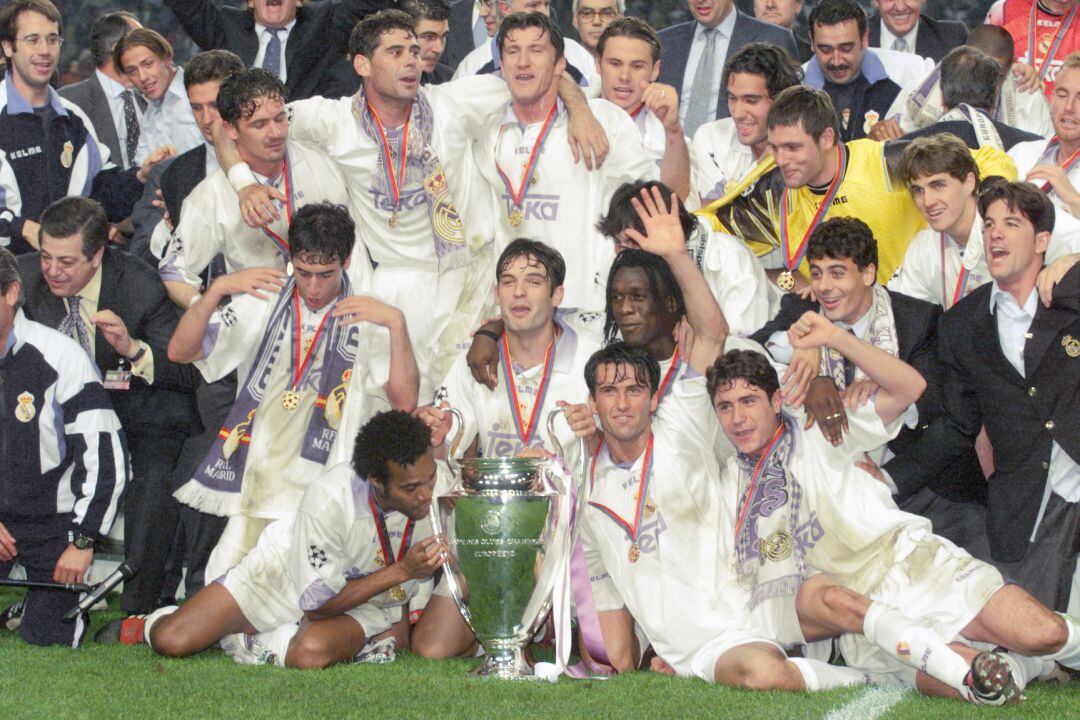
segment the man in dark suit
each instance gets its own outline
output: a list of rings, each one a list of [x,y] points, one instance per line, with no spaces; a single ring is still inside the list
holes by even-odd
[[[973,149],[988,143],[1001,146],[1006,152],[1018,143],[1045,139],[1039,135],[1021,130],[991,118],[995,110],[1001,71],[998,61],[974,47],[960,46],[947,53],[940,64],[942,103],[946,112],[939,121],[907,134],[905,138],[921,137],[947,132],[957,136]]]
[[[126,169],[135,166],[135,151],[138,145],[141,117],[146,108],[146,100],[131,88],[131,81],[117,71],[112,61],[112,50],[118,40],[130,30],[141,26],[135,16],[127,12],[116,12],[99,17],[92,25],[89,50],[95,67],[95,73],[85,80],[65,86],[58,91],[60,96],[72,102],[85,112],[92,124],[99,141],[108,147],[111,161],[118,167]]]
[[[993,449],[994,471],[988,482],[987,532],[993,561],[1013,580],[1050,607],[1065,610],[1080,543],[1080,403],[1075,402],[1080,392],[1080,267],[1066,270],[1077,257],[1063,258],[1047,269],[1046,280],[1057,280],[1049,307],[1042,303],[1036,286],[1054,222],[1053,202],[1031,184],[992,183],[979,198],[979,211],[984,220],[984,243],[992,282],[974,290],[943,316],[937,351],[944,367],[944,414],[933,421],[913,453],[901,457],[889,470],[901,501],[925,487],[936,488],[946,480],[945,469],[953,459],[968,451],[984,425]],[[1040,281],[1043,291],[1051,283]]]
[[[165,0],[168,6],[194,42],[204,49],[226,49],[235,53],[250,67],[258,66],[275,73],[285,81],[290,101],[319,95],[324,77],[332,64],[346,53],[349,35],[356,23],[369,14],[392,5],[386,0],[326,0],[302,4],[297,0],[286,0],[272,4],[266,0],[249,0],[247,9],[223,7],[215,0]]]
[[[963,22],[950,20],[936,20],[920,13],[925,0],[874,0],[873,4],[879,10],[868,18],[868,26],[870,46],[912,53],[938,62],[952,49],[965,43],[969,31]]]
[[[754,0],[753,5],[755,18],[793,31],[798,51],[798,62],[803,63],[813,58],[813,50],[806,32],[797,30],[795,26],[796,21],[803,8],[803,0]]]
[[[734,8],[733,0],[717,0],[704,12],[691,0],[687,3],[695,20],[667,28],[659,32],[663,49],[659,82],[677,88],[680,99],[680,117],[688,136],[692,137],[697,128],[706,121],[729,117],[727,103],[721,101],[720,80],[726,60],[749,42],[768,42],[781,46],[795,59],[799,54],[791,31],[753,18]]]
[[[855,218],[834,218],[820,224],[807,240],[812,288],[817,302],[790,292],[783,296],[778,316],[751,336],[778,360],[790,366],[785,378],[785,402],[797,403],[804,398],[808,421],[817,422],[825,435],[839,444],[846,417],[841,395],[848,399],[869,395],[876,387],[856,373],[854,366],[821,356],[817,350],[792,350],[786,330],[806,312],[818,312],[872,344],[895,355],[917,369],[927,382],[926,390],[910,410],[903,429],[893,441],[866,460],[868,471],[880,463],[888,473],[896,457],[909,452],[931,421],[942,413],[942,369],[935,356],[938,321],[942,313],[940,306],[887,290],[876,284],[877,247],[869,226]],[[980,489],[983,479],[973,447],[949,467],[949,483],[942,483],[939,493],[928,491],[910,499],[910,511],[930,517],[938,534],[947,537],[977,556],[988,556],[984,533]]]
[[[162,591],[164,568],[176,525],[177,505],[169,493],[169,478],[185,436],[197,429],[192,393],[196,369],[169,362],[166,348],[179,317],[153,267],[115,249],[107,249],[108,221],[98,202],[76,196],[55,201],[42,215],[41,251],[18,258],[25,296],[24,310],[27,317],[72,336],[94,360],[127,439],[132,461],[132,474],[123,503],[125,514],[125,551],[129,562],[138,572],[125,586],[120,606],[129,613],[144,613],[155,609]]]

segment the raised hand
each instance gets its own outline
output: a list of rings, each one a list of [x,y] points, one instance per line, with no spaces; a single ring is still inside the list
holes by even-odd
[[[628,239],[632,240],[643,250],[662,256],[686,252],[686,237],[681,223],[678,197],[672,192],[670,207],[664,201],[660,189],[655,185],[650,188],[643,188],[639,197],[631,198],[631,203],[645,230],[644,234],[632,227],[626,228],[625,233]]]

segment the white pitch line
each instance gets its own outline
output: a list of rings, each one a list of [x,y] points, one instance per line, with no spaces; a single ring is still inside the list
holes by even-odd
[[[901,685],[878,685],[868,687],[860,694],[844,705],[830,712],[825,716],[824,720],[875,720],[886,713],[892,707],[907,697],[909,690]]]

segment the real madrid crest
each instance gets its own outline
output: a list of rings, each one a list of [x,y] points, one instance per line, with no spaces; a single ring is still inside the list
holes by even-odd
[[[30,393],[25,391],[16,397],[18,405],[15,409],[15,416],[20,422],[27,423],[31,421],[36,416],[36,409],[34,405],[34,396]]]
[[[863,132],[868,135],[871,129],[871,128],[879,122],[880,118],[880,114],[874,110],[870,110],[865,113],[864,118]]]
[[[1064,348],[1067,355],[1071,358],[1080,357],[1080,339],[1074,338],[1070,335],[1065,335],[1062,339],[1061,343]]]
[[[66,169],[71,167],[73,163],[74,151],[74,147],[71,141],[64,142],[62,153],[60,158],[62,166]]]

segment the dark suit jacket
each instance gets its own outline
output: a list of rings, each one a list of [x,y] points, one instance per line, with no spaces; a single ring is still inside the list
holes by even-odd
[[[662,45],[661,66],[658,81],[672,86],[681,93],[689,55],[697,24],[696,22],[687,22],[664,29],[659,32]],[[754,42],[766,42],[775,44],[786,50],[792,58],[798,58],[798,51],[793,34],[790,30],[758,20],[737,10],[736,20],[724,62],[745,45]],[[717,103],[716,119],[730,117],[726,101],[722,100]],[[716,92],[723,97],[720,92],[719,87]]]
[[[472,29],[472,14],[475,0],[458,0],[451,4],[451,12],[449,22],[449,33],[445,50],[442,60],[452,71],[456,69],[461,60],[475,48]]]
[[[168,360],[166,347],[178,321],[178,311],[168,298],[155,269],[138,259],[112,248],[107,248],[102,259],[102,278],[98,309],[110,309],[123,320],[132,338],[147,343],[154,355],[154,385],[132,376],[130,390],[106,390],[126,434],[148,438],[166,432],[191,433],[199,428],[193,395],[198,370],[192,365],[178,365]],[[23,308],[28,318],[53,328],[57,328],[67,313],[64,301],[53,295],[41,274],[39,253],[28,253],[17,258],[25,296]],[[95,329],[95,363],[102,374],[118,368],[119,357],[100,331]]]
[[[944,369],[944,415],[935,419],[914,452],[889,469],[902,497],[910,496],[924,486],[935,487],[943,478],[943,470],[953,458],[970,448],[984,424],[993,448],[995,471],[988,481],[987,531],[993,559],[1010,563],[1022,559],[1036,520],[1048,474],[1052,443],[1056,441],[1074,461],[1080,460],[1080,357],[1069,356],[1063,337],[1080,338],[1080,265],[1074,266],[1054,290],[1053,306],[1047,310],[1040,302],[1023,351],[1025,373],[1022,377],[1004,356],[998,338],[996,322],[989,309],[991,283],[978,288],[942,316],[937,352]]]
[[[937,20],[920,14],[916,40],[915,54],[940,62],[949,51],[958,46],[965,44],[969,33],[967,26],[963,22],[950,20]],[[867,21],[869,45],[876,48],[881,47],[881,20],[879,12],[868,17]]]
[[[86,113],[100,142],[108,147],[112,161],[117,167],[123,167],[122,154],[108,100],[96,75],[92,74],[88,79],[60,88],[58,92],[62,97],[72,102]],[[146,110],[146,101],[136,93],[136,101],[142,110]]]
[[[908,139],[930,136],[945,132],[952,133],[961,139],[972,149],[978,149],[978,140],[972,125],[965,121],[953,121],[937,122],[904,135],[903,138]],[[1004,148],[1007,152],[1017,143],[1046,139],[1036,134],[1021,130],[996,120],[992,121],[1000,136]]]
[[[367,15],[389,6],[388,0],[323,0],[302,5],[297,10],[296,23],[289,35],[285,48],[288,100],[303,99],[317,94],[326,71],[339,58],[346,54],[348,38],[355,24]],[[247,8],[223,7],[215,0],[164,0],[192,39],[202,49],[226,49],[236,53],[248,67],[253,64],[259,48],[259,39],[256,34],[253,10]]]

